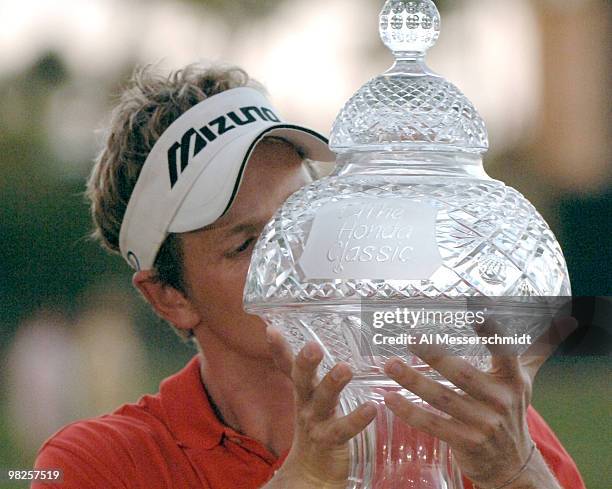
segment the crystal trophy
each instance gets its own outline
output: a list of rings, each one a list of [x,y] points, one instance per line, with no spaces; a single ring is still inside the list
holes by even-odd
[[[570,284],[563,254],[553,234],[538,212],[520,193],[485,174],[482,158],[489,146],[485,124],[475,108],[456,86],[430,70],[424,62],[426,51],[434,45],[440,33],[440,15],[432,0],[387,0],[380,14],[380,37],[396,58],[392,68],[363,85],[347,102],[333,125],[330,146],[337,155],[337,165],[333,173],[302,188],[287,200],[264,229],[254,249],[244,293],[244,308],[283,332],[296,353],[307,341],[316,341],[324,348],[323,373],[340,361],[348,362],[355,374],[339,404],[345,414],[369,399],[379,404],[375,421],[351,442],[350,489],[461,489],[463,481],[447,445],[402,423],[382,403],[382,392],[392,390],[427,408],[423,401],[388,378],[382,369],[387,359],[397,356],[432,378],[454,387],[401,344],[373,344],[377,330],[370,313],[377,308],[420,305],[423,301],[449,298],[570,296]],[[474,350],[457,352],[485,370],[490,358]],[[452,324],[426,324],[425,329],[452,330]],[[507,316],[517,319],[514,305]],[[521,322],[516,330],[530,327]]]

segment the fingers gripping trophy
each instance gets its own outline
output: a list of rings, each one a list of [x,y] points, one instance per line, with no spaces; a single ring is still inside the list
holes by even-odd
[[[376,322],[377,314],[400,307],[423,311],[439,298],[570,296],[570,283],[561,249],[545,221],[521,194],[486,175],[481,158],[488,148],[487,128],[475,108],[456,86],[429,70],[424,61],[427,50],[435,44],[440,32],[440,15],[432,0],[388,0],[380,13],[380,36],[396,59],[391,69],[362,86],[345,105],[333,125],[330,146],[338,155],[334,173],[305,187],[290,197],[266,226],[254,250],[244,295],[245,308],[282,332],[296,352],[308,341],[317,341],[324,351],[323,370],[328,371],[338,362],[349,362],[354,375],[340,402],[341,412],[348,413],[367,400],[377,402],[379,412],[374,423],[352,440],[349,488],[459,489],[464,486],[450,450],[443,441],[400,422],[382,401],[390,391],[399,393],[421,407],[432,409],[427,403],[389,378],[383,367],[390,358],[399,357],[426,376],[457,392],[461,391],[413,353],[405,342],[383,340],[409,333],[445,333],[477,336],[477,330],[464,327],[459,333],[454,324],[386,324],[384,332]],[[452,350],[484,371],[491,364],[486,347],[478,346]],[[515,324],[516,333],[530,329],[529,321]]]

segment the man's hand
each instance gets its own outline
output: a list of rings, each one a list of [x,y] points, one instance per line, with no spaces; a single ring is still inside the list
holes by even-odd
[[[286,460],[282,467],[264,489],[346,489],[349,467],[348,441],[364,429],[376,417],[376,406],[372,403],[365,403],[352,412],[342,417],[337,416],[337,406],[340,393],[349,382],[352,376],[351,368],[345,363],[339,363],[319,381],[316,373],[323,356],[321,349],[315,342],[309,343],[294,357],[289,346],[278,331],[268,327],[267,335],[274,358],[280,369],[292,379],[294,386],[295,408],[295,429],[292,447]]]
[[[396,393],[385,393],[385,403],[396,415],[408,424],[448,443],[464,475],[480,487],[487,489],[503,486],[507,489],[522,488],[555,489],[559,487],[537,450],[527,465],[533,446],[526,419],[527,409],[531,401],[533,379],[541,366],[554,350],[549,341],[539,341],[522,356],[518,357],[499,346],[490,346],[493,366],[489,372],[482,372],[458,356],[451,356],[438,346],[411,347],[416,355],[463,391],[458,392],[424,376],[398,358],[390,359],[384,369],[390,377],[440,411],[440,414],[417,406]],[[575,329],[577,323],[572,317],[552,322],[557,336],[560,340]],[[499,325],[489,319],[479,334],[491,336],[500,330]]]

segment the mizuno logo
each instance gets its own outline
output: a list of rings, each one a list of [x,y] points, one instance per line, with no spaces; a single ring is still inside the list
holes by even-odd
[[[175,142],[168,150],[168,165],[171,189],[175,185],[179,177],[185,170],[195,156],[206,147],[208,143],[214,141],[218,137],[240,126],[244,126],[253,123],[258,119],[270,122],[281,122],[270,108],[250,106],[238,109],[239,114],[232,111],[213,120],[199,129],[191,128],[184,133],[180,141]]]

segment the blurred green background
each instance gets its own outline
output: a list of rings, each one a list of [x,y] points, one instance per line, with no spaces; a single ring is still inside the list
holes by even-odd
[[[0,467],[29,468],[42,441],[68,421],[103,413],[155,390],[160,380],[181,368],[194,352],[152,314],[130,286],[130,272],[120,258],[107,255],[89,238],[90,220],[83,194],[84,183],[103,138],[101,128],[135,64],[160,62],[163,69],[177,68],[194,61],[238,63],[268,87],[272,100],[288,120],[299,121],[327,133],[339,108],[362,83],[387,68],[392,59],[377,37],[377,14],[383,0],[146,1],[126,0],[0,0],[0,331]],[[430,66],[456,83],[478,107],[490,128],[491,149],[486,160],[487,171],[525,194],[549,222],[565,253],[575,295],[612,295],[612,168],[610,164],[610,3],[598,0],[467,0],[438,2],[443,14],[442,36],[430,56]],[[612,486],[609,466],[611,397],[609,356],[558,356],[549,361],[537,380],[534,402],[578,464],[590,489],[607,489]]]

